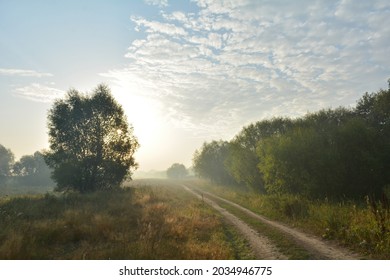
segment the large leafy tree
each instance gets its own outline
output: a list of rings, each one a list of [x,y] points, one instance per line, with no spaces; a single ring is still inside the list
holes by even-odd
[[[267,138],[274,135],[281,135],[291,128],[292,124],[291,120],[283,118],[275,118],[273,119],[260,121],[245,127],[240,131],[230,143],[229,155],[226,161],[226,167],[230,173],[238,183],[242,183],[256,191],[263,191],[263,183],[259,169],[257,168],[259,161],[258,155],[256,153],[257,144]]]
[[[367,195],[380,193],[384,183],[382,182],[383,164],[380,160],[381,150],[375,145],[379,142],[374,129],[367,126],[363,119],[355,117],[346,110],[337,109],[324,111],[309,115],[298,121],[296,127],[290,131],[278,137],[270,137],[265,141],[259,142],[257,150],[260,160],[258,167],[262,172],[266,190],[271,193],[290,193],[307,195],[313,197],[328,197],[339,198],[346,197],[361,198]]]
[[[384,90],[382,89],[377,92],[369,94],[367,93],[359,100],[355,110],[356,114],[365,120],[368,126],[376,132],[377,139],[374,145],[381,151],[378,159],[381,161],[382,169],[380,173],[380,177],[383,178],[385,186],[390,187],[390,140],[389,142],[390,136],[390,78],[388,81],[388,89]]]
[[[57,100],[48,115],[48,122],[50,149],[45,155],[45,161],[53,170],[52,177],[56,182],[59,190],[74,189],[83,192],[118,188],[126,177],[131,175],[131,169],[137,166],[133,155],[139,145],[137,140],[133,134],[133,129],[128,123],[122,108],[112,96],[108,87],[100,84],[91,95],[82,94],[76,90],[70,90],[64,99]]]

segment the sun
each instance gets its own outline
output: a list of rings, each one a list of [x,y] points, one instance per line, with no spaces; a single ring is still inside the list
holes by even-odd
[[[135,136],[137,137],[140,143],[147,143],[150,141],[160,138],[160,134],[165,122],[164,121],[165,118],[162,113],[162,105],[140,94],[135,94],[135,92],[140,92],[135,89],[130,90],[126,87],[115,86],[111,88],[115,97],[122,106],[128,119],[129,124],[133,126]]]
[[[131,76],[130,78],[126,76],[126,80],[124,77],[118,77],[109,84],[112,94],[125,111],[129,123],[133,128],[134,135],[137,139],[140,146],[136,153],[136,158],[139,165],[139,170],[149,170],[154,169],[161,170],[167,166],[177,154],[178,149],[181,149],[178,144],[181,135],[172,121],[170,115],[169,106],[161,99],[154,98],[159,90],[149,85],[145,86],[145,82],[141,82],[137,77]]]

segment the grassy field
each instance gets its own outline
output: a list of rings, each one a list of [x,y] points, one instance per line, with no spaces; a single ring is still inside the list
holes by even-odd
[[[50,193],[46,194],[14,195],[0,197],[0,259],[250,259],[254,258],[245,240],[210,207],[187,192],[178,185],[167,180],[137,180],[127,184],[124,189],[113,192],[100,192],[85,194],[70,193],[65,195]],[[204,181],[195,180],[187,182],[242,205],[258,213],[329,240],[333,240],[360,253],[368,259],[390,259],[390,212],[385,203],[365,203],[357,204],[351,201],[332,203],[328,201],[312,201],[295,196],[272,196],[255,194],[219,186]],[[268,232],[276,244],[281,243],[288,251],[283,252],[295,258],[311,258],[293,244],[282,244],[285,240],[278,232],[260,223],[248,219],[228,205],[222,205],[262,232]]]
[[[148,181],[139,181],[124,189],[113,192],[99,192],[81,195],[76,193],[61,195],[50,194],[6,197],[0,198],[0,259],[249,259],[253,258],[246,242],[209,207],[180,188],[170,185],[148,186]]]
[[[332,202],[325,200],[320,200],[312,201],[298,196],[280,195],[262,195],[249,192],[240,191],[235,188],[222,187],[205,181],[193,180],[191,184],[237,203],[255,212],[275,220],[281,221],[294,227],[299,228],[328,240],[332,240],[342,245],[350,248],[358,252],[363,255],[368,259],[390,259],[390,209],[386,201],[378,202],[374,204],[369,201],[358,203],[352,201],[337,202]],[[229,211],[234,211],[234,209],[229,209]]]

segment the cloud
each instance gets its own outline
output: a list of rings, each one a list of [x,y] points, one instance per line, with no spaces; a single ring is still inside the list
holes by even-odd
[[[150,21],[143,19],[145,18],[137,17],[131,17],[131,19],[136,25],[136,30],[140,30],[141,26],[146,28],[146,32],[151,33],[160,33],[172,36],[176,36],[179,35],[179,36],[187,34],[185,30],[184,29],[173,24],[157,22],[158,21]]]
[[[149,5],[152,5],[162,7],[167,7],[168,5],[168,0],[144,0],[145,3]]]
[[[363,92],[376,90],[387,81],[390,70],[390,63],[386,58],[390,50],[390,4],[386,1],[367,1],[358,5],[351,1],[290,1],[227,1],[195,0],[199,11],[188,13],[181,11],[162,11],[160,20],[136,16],[131,18],[144,38],[133,41],[125,55],[130,61],[126,68],[112,70],[102,74],[117,83],[137,87],[138,94],[162,103],[166,114],[176,126],[181,126],[202,135],[224,134],[230,135],[249,122],[272,116],[297,116],[329,106],[353,105]]]
[[[49,73],[45,73],[39,72],[33,70],[19,69],[1,68],[0,69],[0,75],[14,76],[31,77],[39,78],[46,77],[52,77],[53,75]]]
[[[55,99],[63,97],[65,93],[64,91],[54,88],[50,86],[44,85],[37,83],[33,83],[29,85],[24,87],[16,88],[14,92],[14,95],[20,97],[36,102],[49,103],[53,102]]]

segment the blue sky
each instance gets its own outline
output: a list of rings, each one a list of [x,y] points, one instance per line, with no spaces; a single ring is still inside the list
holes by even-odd
[[[230,140],[243,126],[255,121],[276,116],[298,117],[323,108],[354,105],[363,93],[385,88],[390,77],[390,3],[386,0],[362,1],[337,0],[317,1],[205,0],[183,1],[156,0],[134,1],[34,1],[0,0],[0,143],[13,151],[17,157],[47,148],[46,115],[54,99],[62,97],[71,87],[88,92],[101,82],[107,83],[118,101],[122,104],[142,146],[136,155],[141,170],[165,169],[176,161],[190,166],[193,152],[205,141],[216,139]]]

